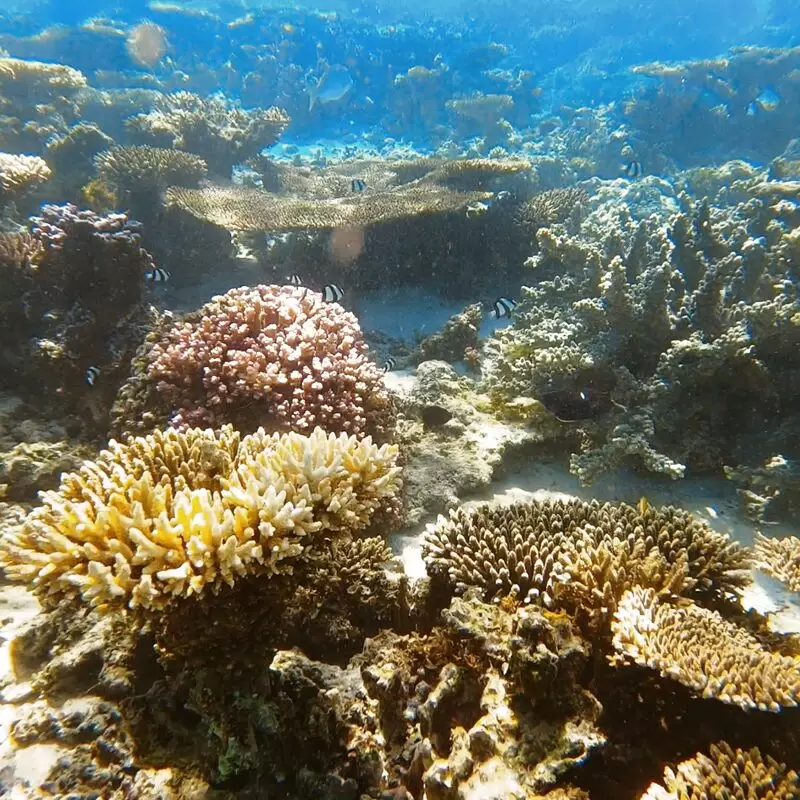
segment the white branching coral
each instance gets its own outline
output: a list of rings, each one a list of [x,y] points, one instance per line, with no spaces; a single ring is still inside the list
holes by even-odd
[[[0,547],[0,564],[10,578],[27,582],[39,596],[57,598],[77,591],[88,602],[101,609],[124,606],[160,610],[172,600],[233,584],[238,576],[274,573],[287,566],[283,560],[302,554],[312,534],[347,534],[365,527],[376,510],[396,496],[401,484],[395,446],[373,444],[370,438],[327,435],[319,427],[307,436],[294,433],[269,436],[261,430],[240,440],[237,433],[229,427],[217,432],[194,429],[182,433],[172,430],[130,440],[126,445],[113,441],[95,461],[85,461],[79,472],[65,475],[58,490],[43,493],[43,505],[32,512],[22,527],[8,534]]]

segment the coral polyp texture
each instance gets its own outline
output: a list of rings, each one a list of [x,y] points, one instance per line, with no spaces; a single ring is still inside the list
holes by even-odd
[[[102,152],[95,157],[95,164],[99,176],[120,191],[163,189],[171,185],[193,185],[206,176],[207,166],[204,160],[198,156],[180,150],[139,145],[141,146],[118,146]]]
[[[701,597],[722,597],[735,592],[749,581],[747,552],[724,535],[715,532],[683,511],[669,507],[659,510],[649,508],[643,513],[631,506],[572,501],[522,503],[506,507],[482,506],[473,510],[458,509],[427,527],[421,551],[430,575],[442,577],[459,591],[476,586],[492,601],[508,596],[526,602],[540,602],[552,607],[571,598],[590,607],[599,601],[608,604],[648,574],[663,589],[673,586],[685,594]]]
[[[754,545],[754,555],[756,566],[783,583],[793,592],[800,592],[800,538],[792,536],[769,538],[761,534],[757,534]]]
[[[709,754],[698,753],[692,758],[681,762],[675,769],[666,768],[663,784],[652,784],[642,796],[640,800],[706,800],[712,798],[729,798],[733,800],[792,800],[800,796],[800,778],[796,772],[769,756],[763,756],[758,748],[747,750],[731,747],[726,741],[710,745]]]
[[[7,201],[47,181],[51,175],[51,170],[43,159],[37,156],[31,156],[0,153],[0,201]]]
[[[392,415],[390,398],[383,385],[381,370],[371,361],[356,317],[336,303],[326,303],[317,292],[292,286],[259,286],[233,289],[180,320],[150,334],[134,364],[133,374],[121,391],[114,410],[115,426],[120,430],[144,432],[165,422],[181,428],[232,423],[243,430],[264,426],[269,429],[309,431],[319,424],[334,432],[386,435]]]
[[[328,435],[317,427],[308,437],[296,433],[268,435],[262,430],[243,438],[229,427],[219,431],[194,429],[181,433],[171,430],[119,443],[115,441],[94,461],[86,461],[78,472],[64,475],[58,490],[42,493],[42,506],[32,511],[20,529],[11,529],[3,539],[0,562],[9,578],[25,582],[41,597],[55,600],[78,592],[84,600],[101,609],[124,606],[155,610],[175,600],[231,584],[244,575],[269,575],[282,570],[284,561],[301,554],[314,535],[345,536],[364,528],[381,505],[392,500],[401,487],[396,446],[377,446],[368,438]]]
[[[782,708],[796,706],[800,697],[800,658],[767,651],[754,636],[714,611],[690,604],[673,605],[659,600],[652,589],[636,587],[622,597],[612,622],[613,644],[620,662],[628,661],[656,670],[664,677],[677,681],[705,698],[712,698],[747,709],[777,712]]]

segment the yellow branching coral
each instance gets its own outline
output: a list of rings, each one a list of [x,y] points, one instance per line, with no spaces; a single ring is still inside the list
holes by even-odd
[[[51,170],[43,159],[37,156],[20,155],[4,153],[0,153],[0,194],[15,195],[37,186],[50,178]]]
[[[755,541],[754,552],[757,567],[783,583],[792,591],[800,593],[800,538],[791,536],[778,538],[768,538],[758,533]]]
[[[613,659],[617,664],[628,660],[655,670],[663,676],[677,681],[706,698],[714,698],[743,708],[778,712],[783,707],[797,706],[800,695],[800,657],[791,657],[768,651],[748,632],[722,617],[719,613],[690,604],[672,605],[659,602],[654,590],[636,587],[624,594],[612,622],[613,644],[617,654]]]
[[[732,747],[723,741],[711,746],[709,755],[697,753],[695,757],[682,762],[674,770],[666,768],[663,785],[653,783],[642,796],[640,800],[707,800],[715,798],[728,798],[732,800],[794,800],[800,796],[800,778],[797,773],[769,756],[763,757],[757,747],[747,751]]]
[[[576,600],[584,607],[614,609],[613,598],[640,580],[663,591],[673,590],[697,596],[717,596],[730,594],[750,580],[745,570],[749,563],[746,551],[681,510],[670,507],[661,509],[649,508],[643,513],[628,505],[571,502],[535,502],[495,508],[483,506],[476,509],[451,511],[448,520],[440,516],[436,524],[428,527],[423,542],[423,556],[431,574],[443,576],[459,590],[472,586],[483,589],[488,600],[509,595],[528,602],[540,601],[553,606],[557,597]]]
[[[41,597],[57,597],[77,591],[87,601],[100,608],[125,605],[160,610],[172,600],[233,584],[238,576],[273,573],[286,567],[279,562],[302,553],[310,533],[348,534],[366,526],[373,512],[398,493],[400,481],[396,446],[375,446],[369,438],[327,435],[318,427],[308,437],[293,433],[270,436],[261,431],[242,439],[228,426],[217,432],[193,429],[181,434],[172,430],[130,440],[126,445],[114,441],[94,462],[86,461],[79,472],[65,475],[58,490],[42,494],[43,505],[32,512],[21,528],[6,535],[0,550],[0,564],[10,578],[28,582]]]
[[[206,162],[197,155],[174,149],[154,147],[144,145],[113,147],[97,155],[95,161],[99,176],[119,189],[136,189],[165,188],[170,185],[196,185],[199,180],[205,177],[207,170]]]

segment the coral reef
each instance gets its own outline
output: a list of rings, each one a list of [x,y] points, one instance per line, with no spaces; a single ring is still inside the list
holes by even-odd
[[[612,622],[613,644],[622,661],[628,660],[659,671],[662,676],[679,682],[706,698],[713,698],[748,709],[778,712],[783,708],[797,706],[800,695],[800,656],[787,656],[765,650],[755,637],[714,611],[690,604],[674,606],[658,600],[653,590],[636,587],[623,594]]]
[[[2,565],[10,578],[26,581],[42,597],[57,600],[78,591],[85,600],[102,609],[122,605],[159,610],[172,600],[233,584],[238,577],[253,574],[269,575],[286,567],[279,562],[300,554],[309,534],[342,534],[364,528],[385,499],[390,502],[400,487],[395,448],[341,435],[327,437],[319,427],[307,437],[292,433],[270,437],[261,430],[242,440],[230,427],[216,433],[194,429],[182,434],[172,431],[134,439],[123,445],[114,441],[94,462],[86,462],[78,472],[63,476],[59,490],[43,494],[43,505],[32,512],[19,532],[3,541]]]
[[[0,151],[36,153],[42,151],[47,140],[53,135],[65,133],[70,125],[80,120],[84,100],[82,93],[87,87],[86,78],[81,72],[64,64],[53,64],[0,56],[0,112],[4,121],[0,135]]]
[[[797,110],[798,92],[796,74],[800,61],[800,48],[737,47],[727,57],[674,64],[653,63],[634,67],[633,72],[650,79],[640,92],[626,103],[625,112],[628,123],[641,142],[673,158],[683,166],[707,162],[716,152],[724,157],[734,151],[741,157],[768,160],[781,153],[791,132],[795,130],[800,119]],[[762,94],[766,88],[778,99],[774,106],[763,101]]]
[[[479,331],[483,318],[483,310],[480,304],[472,304],[446,322],[442,330],[423,339],[411,353],[408,361],[413,364],[418,364],[424,361],[437,360],[452,362],[464,360],[468,353],[477,350],[479,343]]]
[[[392,416],[390,398],[382,383],[380,370],[367,356],[367,350],[356,317],[335,303],[325,303],[318,293],[296,287],[262,286],[237,288],[213,299],[198,311],[160,327],[149,334],[135,362],[132,375],[120,392],[113,411],[116,431],[149,431],[167,421],[176,426],[235,424],[242,431],[263,426],[271,430],[310,430],[323,423],[330,431],[389,436]]]
[[[760,522],[782,517],[797,518],[800,513],[800,467],[796,461],[779,454],[770,458],[760,467],[725,467],[725,475],[739,485],[739,492],[745,512],[754,520]]]
[[[35,397],[62,413],[80,407],[90,410],[87,422],[103,429],[112,391],[116,390],[140,341],[149,313],[145,305],[145,273],[155,267],[149,254],[141,247],[137,224],[123,214],[97,215],[68,204],[63,206],[44,205],[40,216],[31,218],[28,231],[0,235],[0,280],[3,286],[2,307],[2,333],[5,344],[0,360],[2,375],[8,387]],[[93,383],[86,380],[89,367],[100,370]]]
[[[537,251],[527,262],[542,279],[523,291],[523,301],[515,310],[512,326],[499,331],[487,348],[486,386],[498,403],[519,396],[540,399],[564,423],[564,435],[579,443],[580,451],[571,456],[571,470],[586,483],[626,462],[677,478],[690,471],[720,474],[725,464],[761,462],[780,450],[793,458],[793,448],[783,449],[797,421],[791,398],[797,364],[800,309],[791,248],[791,211],[783,201],[789,186],[755,179],[736,180],[734,173],[720,167],[720,174],[734,175],[720,191],[714,206],[681,195],[682,212],[650,214],[637,221],[626,206],[612,200],[597,201],[576,235],[567,225],[556,224],[536,230]]]
[[[756,566],[783,583],[793,592],[800,592],[800,539],[793,536],[775,538],[757,534],[754,544],[754,556]]]
[[[520,224],[532,235],[540,228],[563,222],[579,210],[584,205],[588,203],[589,197],[585,190],[575,187],[545,190],[536,194],[521,205],[517,213],[517,218]]]
[[[98,154],[95,159],[98,175],[124,196],[133,191],[159,190],[174,185],[194,186],[207,175],[207,167],[203,158],[178,150],[141,145],[139,146],[116,146]]]
[[[47,181],[51,175],[51,170],[43,159],[37,156],[14,155],[6,153],[0,153],[0,203],[5,203],[13,200],[28,191]]]
[[[656,569],[654,577],[665,588],[675,588],[687,596],[724,598],[749,582],[747,553],[725,535],[716,533],[681,510],[672,508],[639,510],[631,506],[577,502],[535,502],[502,507],[481,506],[473,510],[457,509],[428,527],[423,540],[423,556],[430,574],[441,578],[461,592],[476,586],[487,600],[498,601],[506,596],[526,603],[537,602],[549,607],[568,605],[577,597],[583,606],[601,603],[608,610],[613,610],[615,600],[644,577],[652,557],[663,559],[665,569]],[[612,567],[605,563],[609,556],[617,562]]]
[[[674,770],[670,768],[665,769],[664,785],[652,784],[640,800],[701,800],[723,796],[745,800],[755,800],[759,798],[770,798],[776,800],[788,800],[800,794],[800,779],[795,771],[789,769],[768,756],[764,757],[757,747],[747,751],[732,747],[725,742],[719,742],[710,746],[709,754],[699,753],[694,757],[678,764]]]
[[[289,116],[279,108],[257,109],[245,109],[233,104],[222,96],[204,98],[188,91],[182,91],[157,98],[152,111],[136,115],[129,120],[128,127],[131,134],[145,139],[146,143],[188,151],[204,159],[212,173],[221,177],[229,177],[233,166],[255,156],[264,148],[276,142],[290,122]]]

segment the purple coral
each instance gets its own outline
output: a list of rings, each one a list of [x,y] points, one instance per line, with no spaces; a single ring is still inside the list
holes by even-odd
[[[263,425],[269,429],[307,431],[319,425],[330,431],[362,435],[383,433],[391,416],[389,396],[383,385],[381,370],[370,360],[356,317],[335,303],[324,303],[318,293],[299,288],[261,285],[234,289],[216,298],[155,339],[143,365],[145,380],[155,387],[159,402],[167,404],[169,422],[177,427],[234,423],[243,429]]]

